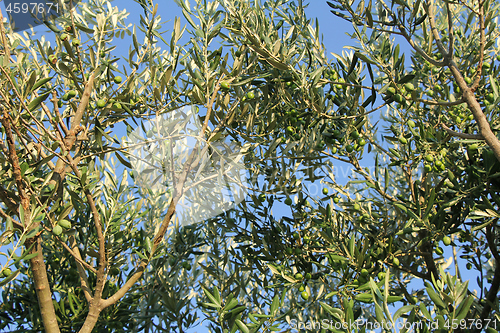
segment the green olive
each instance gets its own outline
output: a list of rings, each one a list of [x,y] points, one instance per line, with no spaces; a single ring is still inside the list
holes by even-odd
[[[106,105],[106,100],[102,99],[101,99],[97,101],[97,107],[100,108],[104,108]]]
[[[12,270],[9,268],[5,268],[1,273],[4,277],[8,277],[12,274]]]
[[[413,91],[415,89],[414,85],[410,82],[409,82],[404,85],[404,86],[407,91]]]
[[[52,233],[57,236],[61,235],[63,231],[63,228],[59,225],[55,225],[52,230]]]
[[[72,225],[71,226],[71,222],[65,219],[64,219],[60,221],[59,220],[58,225],[66,229],[70,229]]]
[[[474,143],[475,144],[472,144],[468,146],[469,150],[473,151],[478,149],[478,144]]]

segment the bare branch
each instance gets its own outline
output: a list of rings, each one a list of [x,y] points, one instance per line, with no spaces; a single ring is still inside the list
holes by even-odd
[[[457,137],[467,139],[471,139],[484,140],[484,138],[482,135],[478,134],[469,134],[465,133],[457,132],[449,128],[449,127],[442,123],[441,125],[446,132],[451,135]]]
[[[484,14],[484,9],[483,2],[479,0],[479,20],[480,28],[479,26],[480,37],[480,41],[479,60],[476,71],[475,75],[475,79],[471,87],[472,92],[476,91],[479,86],[480,81],[482,76],[482,70],[484,58],[484,51],[486,40],[485,42],[485,37]]]

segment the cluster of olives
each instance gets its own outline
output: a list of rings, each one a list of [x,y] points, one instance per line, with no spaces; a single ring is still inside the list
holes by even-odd
[[[356,128],[354,128],[349,135],[343,135],[339,129],[328,129],[321,134],[325,137],[324,142],[322,139],[318,144],[318,148],[322,148],[325,143],[329,145],[332,153],[335,154],[338,152],[345,155],[348,155],[356,151],[362,151],[367,142],[360,134]],[[343,148],[343,150],[339,152],[339,148]]]
[[[57,236],[59,236],[64,232],[62,231],[67,230],[71,228],[72,227],[71,222],[65,219],[61,220],[52,228],[52,233]]]
[[[74,30],[72,26],[67,26],[64,28],[64,32],[59,35],[59,39],[63,42],[67,42],[74,47],[78,47],[80,45],[80,41],[74,34]],[[55,65],[58,61],[59,60],[56,54],[50,54],[48,57],[49,62]]]

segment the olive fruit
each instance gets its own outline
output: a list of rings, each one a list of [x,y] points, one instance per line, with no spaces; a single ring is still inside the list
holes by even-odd
[[[287,205],[291,205],[292,203],[292,199],[290,198],[286,198],[285,201],[286,206]]]
[[[70,229],[71,227],[71,222],[65,219],[64,219],[60,221],[59,220],[58,225],[66,229]]]
[[[75,37],[72,41],[72,45],[75,46],[79,46],[80,44],[80,40],[76,38]]]
[[[414,85],[410,82],[409,82],[404,85],[405,89],[409,91],[413,91],[415,89]]]
[[[448,236],[444,236],[442,240],[444,245],[447,246],[449,246],[451,243],[451,238]]]
[[[264,202],[266,199],[266,195],[263,193],[258,196],[260,197],[258,197],[261,202]]]
[[[50,61],[52,64],[56,64],[57,63],[57,59],[56,55],[52,54],[48,56],[49,63]]]
[[[254,92],[250,92],[252,91],[248,92],[246,96],[248,99],[252,99],[256,97],[255,96]]]
[[[329,188],[324,188],[323,187],[322,192],[324,195],[328,195],[329,190],[327,189]]]
[[[62,227],[59,225],[55,225],[52,230],[52,233],[57,236],[61,235],[63,231]]]
[[[399,94],[397,94],[393,96],[393,99],[397,102],[401,104],[402,102],[403,104],[404,98]]]
[[[300,273],[296,273],[295,275],[295,279],[300,280],[304,279],[303,278],[303,275]]]
[[[12,273],[12,270],[9,268],[4,268],[6,269],[2,270],[1,274],[5,277],[9,277]]]
[[[308,295],[307,291],[303,291],[301,294],[302,298],[305,300],[307,300],[309,297],[309,293]]]
[[[101,99],[97,101],[97,107],[100,108],[104,108],[106,105],[106,101],[103,99]]]
[[[123,80],[121,76],[116,76],[114,77],[114,81],[116,84],[120,84],[122,81]]]
[[[220,83],[222,89],[227,90],[229,89],[229,83],[226,81],[222,81],[221,84]]]

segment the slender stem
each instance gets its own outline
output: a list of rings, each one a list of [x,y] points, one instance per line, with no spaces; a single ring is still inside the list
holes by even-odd
[[[447,126],[445,124],[441,124],[441,125],[446,132],[451,135],[457,137],[467,139],[471,139],[484,140],[484,138],[482,135],[476,134],[472,134],[457,132],[453,130],[452,130]]]

